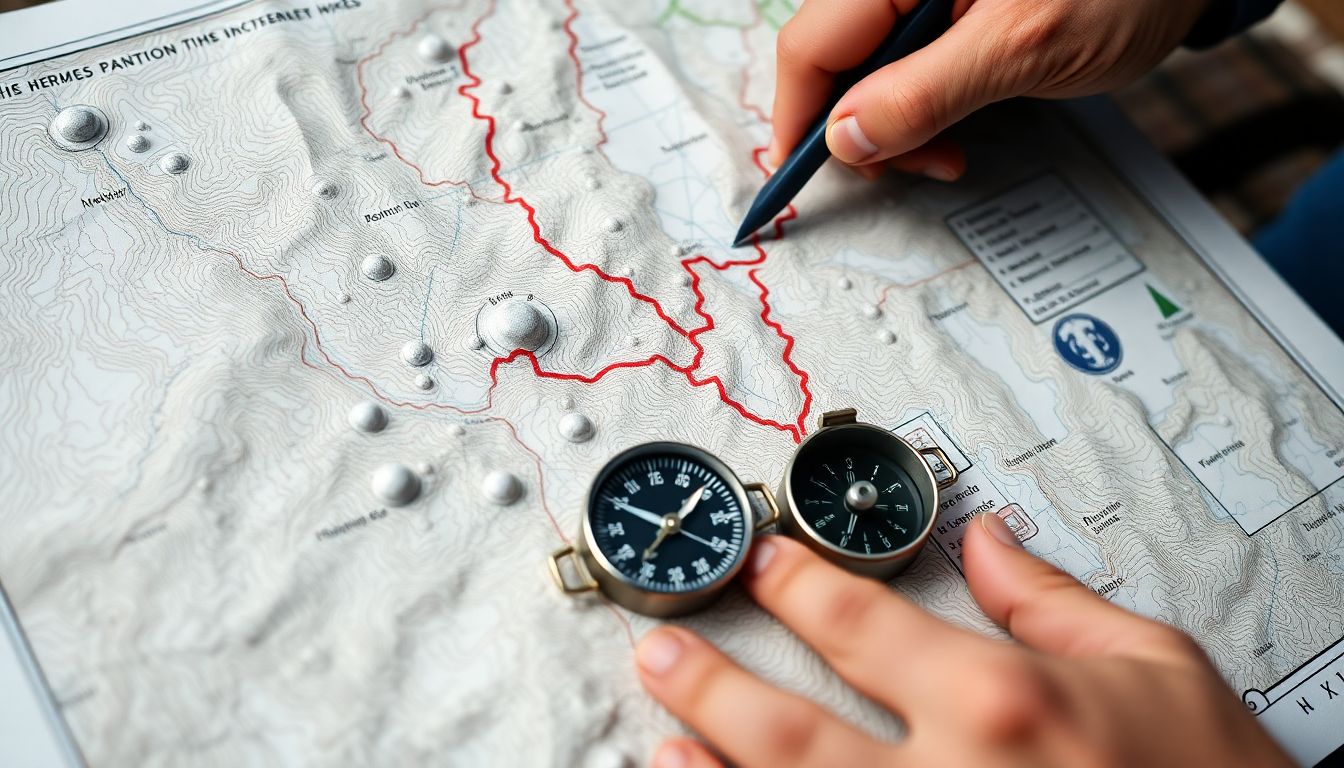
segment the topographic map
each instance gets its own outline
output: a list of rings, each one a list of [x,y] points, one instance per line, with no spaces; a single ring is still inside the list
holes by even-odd
[[[597,468],[621,449],[653,439],[685,440],[716,453],[746,479],[773,483],[821,411],[845,407],[920,444],[940,444],[963,474],[944,501],[935,541],[892,587],[952,621],[990,631],[958,573],[960,529],[977,511],[1001,513],[1036,554],[1062,566],[1108,599],[1193,632],[1239,694],[1286,742],[1339,739],[1343,708],[1319,683],[1344,663],[1344,413],[1328,385],[1285,349],[1059,111],[1035,104],[1004,105],[963,127],[973,172],[957,185],[894,178],[873,186],[828,168],[752,248],[727,245],[763,177],[776,31],[792,11],[788,0],[333,1],[321,4],[254,2],[0,71],[0,488],[0,576],[80,748],[93,765],[630,765],[680,726],[637,688],[630,650],[653,622],[599,600],[564,598],[546,578],[545,557],[577,533],[584,496]],[[708,612],[683,620],[751,668],[887,735],[896,728],[736,590]],[[536,319],[534,351],[501,347],[491,311],[523,302]],[[80,105],[96,108],[107,135],[87,149],[61,146],[58,113]],[[377,468],[394,462],[419,495],[398,507],[379,497]],[[369,400],[388,421],[382,430],[352,429],[350,410]]]

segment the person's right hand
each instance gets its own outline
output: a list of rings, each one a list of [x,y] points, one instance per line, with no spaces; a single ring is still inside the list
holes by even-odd
[[[1174,628],[1128,612],[1026,550],[997,515],[987,511],[965,529],[963,563],[969,591],[986,615],[1009,632],[1018,642],[997,641],[939,620],[882,583],[842,571],[797,542],[776,535],[754,543],[744,586],[755,600],[801,638],[855,690],[902,718],[906,736],[896,743],[882,741],[811,700],[761,680],[687,629],[665,626],[651,631],[640,642],[635,655],[644,688],[718,752],[693,739],[676,736],[663,744],[652,761],[655,768],[829,768],[836,766],[964,766],[1014,768],[1024,766],[1244,766],[1288,768],[1292,763],[1225,683],[1195,642]]]
[[[1104,92],[1132,81],[1156,65],[1188,35],[1211,0],[957,0],[952,28],[929,46],[870,75],[851,89],[830,113],[826,140],[834,157],[872,178],[886,165],[949,182],[963,174],[966,160],[957,145],[938,137],[944,130],[984,105],[1016,96],[1067,98]],[[809,128],[827,101],[835,74],[857,66],[882,43],[900,15],[912,12],[919,0],[807,0],[781,31],[777,43],[777,87],[773,111],[774,135],[768,158],[777,166]]]

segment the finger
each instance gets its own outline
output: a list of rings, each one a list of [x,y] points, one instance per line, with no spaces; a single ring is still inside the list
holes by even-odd
[[[1140,617],[1107,601],[1063,571],[1027,552],[1004,522],[994,513],[983,513],[969,529],[963,543],[963,565],[971,594],[988,616],[1024,644],[1044,652],[1066,656],[1120,655],[1182,661],[1198,657],[1202,654],[1187,636],[1168,626]]]
[[[964,151],[958,143],[948,137],[940,136],[921,147],[886,161],[887,166],[906,173],[921,175],[938,181],[949,182],[957,180],[964,174],[966,166],[966,157]]]
[[[933,690],[940,690],[946,664],[935,660],[961,659],[961,651],[984,641],[939,620],[875,580],[849,574],[819,557],[802,545],[780,536],[767,536],[755,543],[746,586],[753,598],[812,647],[853,687],[884,705],[910,716],[913,704]],[[935,647],[945,651],[934,657],[897,655],[892,649],[925,649]],[[906,664],[904,658],[919,658],[918,663]]]
[[[643,685],[666,708],[701,735],[737,766],[797,766],[876,765],[890,759],[893,748],[879,743],[805,698],[776,689],[736,665],[708,643],[684,629],[665,627],[651,631],[639,644],[635,655]]]
[[[994,101],[1024,93],[1033,86],[1027,78],[1028,64],[1005,60],[1016,47],[999,42],[1004,34],[983,20],[990,14],[967,14],[930,45],[869,75],[848,91],[831,111],[826,140],[833,155],[848,164],[875,162],[900,155],[921,146],[970,113]]]
[[[655,753],[651,763],[651,768],[723,768],[723,763],[701,744],[691,739],[680,738],[664,741]]]
[[[916,4],[916,0],[808,0],[781,29],[776,42],[777,82],[772,117],[774,136],[769,155],[773,165],[779,166],[823,110],[831,95],[835,75],[858,65],[876,49],[890,31],[901,13],[908,13]]]
[[[852,166],[846,166],[852,171],[866,180],[870,182],[875,181],[882,176],[885,169],[881,164],[872,164],[874,165]]]

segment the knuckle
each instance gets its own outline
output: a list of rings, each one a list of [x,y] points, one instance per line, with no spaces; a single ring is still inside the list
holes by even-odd
[[[784,68],[796,65],[806,61],[810,47],[806,42],[804,32],[800,30],[796,18],[785,23],[778,33],[776,41],[776,56],[778,67]]]
[[[830,598],[818,615],[819,622],[826,628],[828,635],[846,643],[865,634],[865,628],[869,626],[882,601],[887,597],[884,588],[872,581],[855,578],[840,588]]]
[[[1030,90],[1050,82],[1069,82],[1081,76],[1100,55],[1101,49],[1117,35],[1080,34],[1073,17],[1054,7],[1043,6],[1022,12],[1004,31],[1002,55],[996,58],[1005,65],[999,69],[1001,76],[1019,85],[1019,90]]]
[[[792,762],[799,760],[808,753],[815,741],[822,719],[821,714],[816,706],[799,699],[790,699],[777,705],[766,720],[766,733],[762,734],[762,743],[770,745],[777,759],[771,760],[771,764]]]
[[[1052,567],[1033,574],[1025,583],[1024,598],[1010,605],[1005,620],[1005,624],[1010,633],[1016,634],[1044,612],[1048,612],[1058,599],[1067,597],[1069,593],[1086,588],[1071,575]]]
[[[1075,577],[1052,566],[1032,575],[1030,579],[1030,592],[1035,603],[1039,606],[1043,601],[1066,597],[1070,593],[1074,593],[1087,590]]]
[[[679,703],[682,710],[690,712],[702,711],[709,702],[723,695],[728,678],[729,666],[715,654],[708,654],[693,646],[687,646],[683,652],[688,655],[687,663],[680,663],[676,666],[670,693]]]
[[[1042,52],[1053,50],[1064,39],[1068,37],[1070,17],[1063,11],[1047,4],[1041,4],[1038,8],[1034,3],[1032,8],[1026,11],[1006,30],[1004,39],[1009,53],[1015,56],[1033,57]]]
[[[928,83],[917,80],[903,80],[892,85],[882,100],[882,116],[895,132],[925,139],[939,133],[946,125],[945,111],[942,100],[934,89]]]
[[[983,666],[976,684],[968,693],[966,704],[969,709],[967,721],[989,742],[1001,744],[1018,744],[1030,741],[1044,726],[1058,718],[1061,708],[1059,691],[1042,668],[1022,654],[1005,654]]]

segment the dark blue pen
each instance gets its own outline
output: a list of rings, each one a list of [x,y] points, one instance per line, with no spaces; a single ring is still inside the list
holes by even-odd
[[[951,26],[954,0],[923,0],[912,13],[898,20],[891,32],[878,49],[858,66],[837,76],[831,99],[813,126],[761,189],[747,213],[734,241],[735,248],[748,242],[756,231],[774,219],[793,199],[807,182],[830,156],[825,139],[828,116],[839,100],[851,87],[870,74],[932,43]]]

